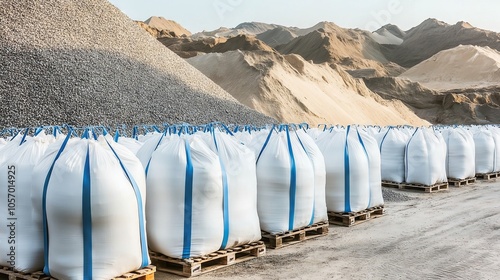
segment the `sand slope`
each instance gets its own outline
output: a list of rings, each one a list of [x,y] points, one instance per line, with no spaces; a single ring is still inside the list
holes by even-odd
[[[413,110],[417,116],[434,124],[495,124],[500,123],[500,87],[481,88],[477,90],[471,89],[440,92],[430,89],[417,82],[411,82],[410,80],[394,77],[378,77],[376,78],[365,78],[364,82],[369,89],[378,94],[385,99],[390,100],[399,100]]]
[[[166,19],[162,17],[153,16],[143,22],[145,23],[151,27],[154,28],[158,29],[159,31],[166,30],[174,32],[177,36],[183,36],[181,35],[192,36],[191,32],[186,29],[176,22],[175,21]]]
[[[391,24],[387,24],[383,26],[378,30],[374,32],[377,33],[385,33],[386,31],[390,33],[396,37],[402,39],[404,39],[406,36],[407,35],[405,31],[401,30],[397,25]]]
[[[372,37],[369,32],[356,29],[344,29],[332,23],[322,23],[323,28],[318,29],[307,34],[296,38],[287,44],[275,47],[280,53],[287,54],[298,54],[307,60],[311,60],[315,63],[334,63],[342,65],[348,70],[363,69],[375,69],[376,75],[381,76],[391,74],[384,66],[388,61],[382,52],[381,47]]]
[[[259,22],[244,22],[233,28],[221,27],[215,30],[211,31],[204,31],[196,33],[192,35],[193,39],[197,39],[207,37],[233,37],[239,35],[256,35],[281,26],[280,25],[263,23]]]
[[[452,49],[442,51],[408,70],[400,76],[421,83],[430,88],[438,90],[443,90],[467,88],[476,88],[500,85],[500,52],[487,47],[481,47],[468,45],[464,46],[461,45]]]
[[[257,35],[256,37],[270,46],[273,47],[288,43],[298,36],[298,35],[289,29],[287,28],[282,27],[279,27],[272,29]]]
[[[376,42],[380,44],[391,45],[399,45],[403,43],[403,38],[399,37],[394,34],[389,30],[385,28],[381,28],[375,32],[372,32],[370,35]]]
[[[443,50],[450,49],[460,45],[469,45],[488,46],[493,49],[500,50],[500,34],[474,27],[466,22],[459,22],[454,25],[450,25],[444,22],[433,19],[427,19],[419,25],[407,31],[403,43],[396,48],[385,49],[384,54],[390,60],[404,67],[410,68]]]
[[[260,51],[249,52],[243,51],[233,51],[220,54],[209,54],[191,58],[186,60],[197,68],[231,94],[242,103],[263,113],[271,116],[283,122],[308,122],[312,124],[328,123],[339,124],[423,124],[427,123],[414,115],[408,108],[398,101],[391,102],[385,101],[368,90],[363,83],[354,79],[339,67],[334,69],[326,64],[315,65],[308,62],[298,55],[289,55],[283,56],[277,53]]]

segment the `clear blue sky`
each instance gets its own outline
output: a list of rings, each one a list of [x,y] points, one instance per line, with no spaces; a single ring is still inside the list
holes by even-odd
[[[108,0],[134,20],[145,20],[151,16],[162,16],[176,21],[193,33],[205,30],[213,30],[222,26],[233,27],[243,22],[252,21],[281,24],[286,26],[309,27],[321,21],[331,21],[342,27],[367,29],[371,31],[389,22],[398,25],[401,29],[406,30],[417,25],[428,18],[436,18],[451,24],[461,21],[466,21],[477,27],[494,31],[500,32],[500,1],[495,0],[341,0],[208,0]]]

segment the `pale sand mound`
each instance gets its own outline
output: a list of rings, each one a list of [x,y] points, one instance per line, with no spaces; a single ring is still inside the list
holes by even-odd
[[[378,94],[385,99],[392,100],[396,99],[401,101],[415,112],[417,116],[434,124],[495,124],[500,123],[500,87],[482,88],[477,90],[471,89],[457,91],[439,92],[429,89],[417,82],[411,82],[410,80],[393,77],[380,77],[378,78],[365,78],[364,82],[369,89]]]
[[[287,28],[279,27],[278,28],[272,29],[257,35],[257,39],[261,40],[267,44],[272,47],[275,47],[279,45],[286,44],[293,40],[293,39],[297,37],[297,35],[293,32]]]
[[[281,54],[298,54],[307,60],[311,60],[316,63],[333,63],[340,64],[345,68],[349,70],[368,69],[375,69],[376,75],[379,76],[391,75],[390,71],[383,66],[389,62],[382,53],[381,46],[371,37],[370,32],[364,31],[357,29],[344,29],[332,23],[320,23],[324,27],[302,36],[296,38],[287,44],[275,47]]]
[[[390,60],[404,67],[409,68],[427,59],[441,51],[453,48],[462,45],[470,45],[487,46],[493,49],[500,50],[500,33],[496,33],[491,31],[476,28],[465,22],[459,22],[453,25],[434,19],[427,19],[419,25],[407,31],[403,43],[395,48],[390,48],[384,49],[385,56]]]
[[[192,36],[191,32],[186,29],[176,22],[172,20],[168,20],[162,17],[158,17],[154,16],[143,22],[147,24],[151,27],[157,29],[160,31],[165,30],[172,31],[178,36],[186,35],[187,36]]]
[[[386,31],[390,33],[396,37],[402,39],[404,39],[406,36],[407,35],[405,31],[401,30],[397,25],[389,24],[387,24],[383,26],[378,30],[374,32],[379,33],[383,33]]]
[[[419,118],[399,101],[386,101],[367,89],[364,83],[357,81],[344,71],[339,68],[333,69],[326,64],[312,64],[297,55],[289,55],[285,56],[272,52],[257,51],[253,52],[232,51],[221,54],[207,54],[186,60],[217,83],[242,103],[263,113],[273,117],[283,122],[308,122],[312,124],[328,123],[337,124],[378,124],[382,125],[409,124],[418,125],[429,124]]]
[[[192,39],[196,39],[208,37],[232,37],[244,34],[247,35],[257,35],[262,33],[282,26],[278,25],[258,22],[246,22],[240,24],[236,27],[232,28],[221,27],[215,30],[211,31],[203,31],[192,35]]]
[[[430,88],[438,90],[444,90],[466,88],[478,88],[496,85],[500,85],[500,52],[487,47],[481,47],[468,45],[464,46],[461,45],[449,50],[442,51],[432,57],[413,67],[400,76],[423,84]]]
[[[385,28],[382,28],[370,34],[371,38],[375,40],[376,42],[380,44],[391,45],[399,45],[403,43],[403,39],[398,37]]]
[[[263,42],[250,35],[239,35],[233,38],[229,38],[226,42],[222,42],[215,45],[209,52],[214,52],[221,53],[229,51],[237,50],[256,51],[256,50],[271,51],[271,52],[274,50]]]

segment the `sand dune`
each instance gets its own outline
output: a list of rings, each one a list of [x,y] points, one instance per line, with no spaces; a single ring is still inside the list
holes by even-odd
[[[384,49],[385,56],[390,60],[404,67],[412,67],[443,50],[450,49],[460,45],[469,45],[488,46],[493,49],[500,50],[500,34],[474,27],[466,22],[459,22],[454,25],[450,25],[444,22],[433,19],[428,19],[417,26],[407,31],[403,43],[396,48],[390,48]]]
[[[397,25],[391,24],[387,24],[383,26],[378,30],[374,32],[379,33],[383,33],[386,31],[387,31],[398,38],[403,39],[407,36],[406,32],[400,29]]]
[[[272,29],[257,35],[256,37],[270,46],[273,47],[288,43],[298,36],[298,35],[289,29],[287,28],[282,27],[279,27]]]
[[[242,103],[263,113],[273,117],[283,122],[308,122],[312,124],[328,123],[341,124],[410,124],[419,125],[428,123],[415,116],[405,105],[398,101],[386,101],[367,89],[362,82],[354,79],[338,66],[330,66],[326,64],[313,64],[296,55],[282,55],[272,52],[256,51],[252,52],[242,51],[233,51],[220,54],[210,54],[194,57],[186,60],[231,94]]]
[[[186,29],[176,22],[172,20],[168,20],[162,17],[158,17],[154,16],[143,22],[147,24],[151,27],[160,30],[158,31],[167,30],[173,32],[178,36],[182,36],[183,35],[188,36],[192,36],[191,32]]]
[[[500,52],[487,47],[469,46],[471,45],[463,46],[461,45],[452,49],[442,51],[430,58],[413,67],[399,77],[407,78],[413,81],[419,82],[430,88],[438,90],[445,90],[467,88],[477,88],[500,85]]]
[[[411,82],[410,80],[394,77],[379,77],[375,78],[365,78],[364,82],[369,89],[378,94],[385,99],[390,100],[399,100],[409,107],[417,116],[434,124],[495,124],[500,123],[500,87],[495,87],[476,89],[456,90],[444,92],[439,92],[428,88],[417,82]]]
[[[257,35],[262,33],[282,26],[279,25],[256,22],[246,22],[240,24],[236,27],[232,28],[221,27],[215,30],[211,31],[204,31],[193,34],[192,37],[194,39],[209,37],[233,37],[239,35]]]
[[[389,62],[382,52],[381,46],[372,37],[369,32],[356,29],[344,29],[332,23],[323,23],[324,28],[319,29],[311,32],[306,35],[298,37],[287,44],[275,47],[279,52],[285,54],[298,54],[307,60],[311,60],[315,63],[334,63],[339,64],[349,70],[370,69],[374,69],[375,76],[397,75],[402,72],[393,67],[385,68],[384,64]]]
[[[376,42],[380,44],[391,45],[399,45],[403,43],[403,38],[397,36],[390,31],[384,28],[382,28],[370,34],[370,35]]]

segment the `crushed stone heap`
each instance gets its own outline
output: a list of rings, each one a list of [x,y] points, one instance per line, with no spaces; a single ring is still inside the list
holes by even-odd
[[[5,0],[0,7],[0,127],[70,124],[79,126],[154,123],[172,123],[187,122],[195,124],[217,121],[228,123],[246,123],[261,124],[273,122],[274,120],[240,104],[233,97],[148,34],[111,4],[104,0],[71,1],[67,0]]]

